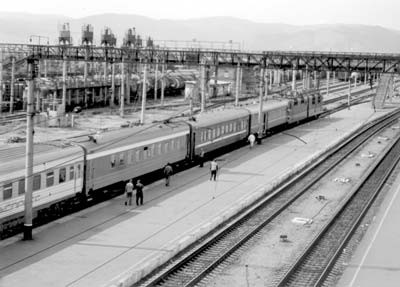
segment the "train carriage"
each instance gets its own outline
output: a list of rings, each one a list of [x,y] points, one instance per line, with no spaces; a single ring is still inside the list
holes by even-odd
[[[87,188],[90,190],[95,190],[103,188],[107,186],[111,183],[126,181],[134,177],[138,177],[161,168],[167,163],[177,163],[185,160],[188,155],[187,147],[189,139],[189,129],[187,125],[176,123],[174,127],[170,127],[163,125],[156,127],[150,131],[142,133],[130,139],[125,143],[121,142],[119,147],[108,149],[88,156],[88,167],[90,175],[87,182]]]
[[[247,138],[250,119],[248,110],[238,108],[240,109],[230,109],[213,111],[202,114],[196,117],[196,121],[191,124],[193,125],[194,151],[195,155],[198,155],[203,148],[205,153],[216,150],[222,147],[230,145],[241,141]]]
[[[285,98],[280,100],[269,100],[264,103],[263,107],[261,121],[262,119],[262,126],[261,128],[262,132],[262,136],[266,135],[267,131],[273,129],[282,125],[286,124],[288,115],[288,102]],[[250,133],[259,133],[259,106],[252,105],[254,106],[246,107],[251,115],[251,124]]]

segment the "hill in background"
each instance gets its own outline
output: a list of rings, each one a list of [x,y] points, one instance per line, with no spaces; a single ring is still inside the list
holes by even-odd
[[[58,15],[37,15],[18,13],[0,13],[0,42],[7,43],[28,43],[30,36],[36,35],[46,36],[50,38],[50,44],[56,44],[59,25],[69,21],[74,44],[79,44],[81,35],[81,28],[83,24],[90,24],[94,26],[95,44],[99,44],[100,33],[105,26],[110,27],[117,37],[117,45],[121,45],[124,34],[128,28],[135,27],[138,34],[146,37],[150,36],[156,40],[173,40],[190,41],[194,38],[198,41],[217,41],[226,42],[231,40],[240,43],[245,50],[298,50],[321,51],[364,52],[387,52],[396,53],[400,51],[400,31],[393,30],[378,26],[337,24],[298,26],[275,23],[259,23],[231,17],[218,17],[183,20],[158,20],[142,16],[134,15],[105,14],[76,19]],[[34,38],[33,42],[38,44],[38,39]],[[48,40],[41,39],[42,44]]]

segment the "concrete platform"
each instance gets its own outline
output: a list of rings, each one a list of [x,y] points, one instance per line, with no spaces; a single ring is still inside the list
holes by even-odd
[[[400,239],[399,219],[400,211],[400,176],[399,176],[386,194],[384,199],[367,230],[363,238],[352,257],[341,279],[336,286],[340,287],[396,287],[400,286]]]
[[[73,215],[61,219],[35,231],[33,241],[26,242],[16,239],[0,242],[0,286],[25,286],[29,282],[29,286],[129,286],[216,226],[239,210],[249,205],[300,168],[308,163],[349,134],[367,122],[393,110],[389,109],[374,112],[369,103],[356,106],[322,119],[289,130],[264,140],[262,145],[250,149],[246,147],[219,158],[220,171],[216,182],[209,180],[209,164],[202,168],[196,167],[174,176],[170,187],[165,187],[163,182],[157,182],[145,188],[145,201],[143,206],[127,208],[124,204],[124,198],[120,197]]]

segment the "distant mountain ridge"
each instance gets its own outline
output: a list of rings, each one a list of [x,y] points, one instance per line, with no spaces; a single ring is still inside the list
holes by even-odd
[[[22,13],[0,13],[0,42],[11,43],[28,43],[31,34],[49,37],[50,44],[55,44],[58,36],[58,26],[69,21],[73,40],[75,45],[79,44],[81,35],[81,28],[83,24],[90,24],[94,26],[95,44],[99,44],[100,34],[105,26],[110,27],[117,37],[117,45],[121,44],[125,33],[128,28],[135,27],[138,34],[146,37],[150,36],[157,40],[167,40],[190,41],[194,38],[198,41],[217,41],[226,42],[231,41],[241,43],[245,50],[296,50],[319,51],[360,52],[383,52],[396,53],[400,52],[400,31],[372,25],[360,25],[336,24],[297,26],[279,23],[259,23],[232,17],[218,17],[200,18],[185,20],[174,20],[164,19],[158,20],[138,15],[118,14],[101,14],[77,19],[58,15],[38,15]],[[45,44],[48,39],[42,38],[41,43]],[[37,36],[32,42],[38,43]]]

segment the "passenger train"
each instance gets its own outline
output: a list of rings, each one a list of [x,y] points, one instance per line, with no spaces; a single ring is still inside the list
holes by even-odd
[[[262,131],[261,137],[275,129],[284,127],[289,124],[294,124],[307,119],[316,117],[322,113],[322,96],[317,92],[293,97],[269,100],[264,105],[260,124],[258,120],[259,106],[255,104],[243,105],[239,107],[211,111],[197,115],[195,120],[172,119],[166,122],[153,124],[149,126],[133,127],[105,133],[96,143],[86,140],[78,146],[70,146],[63,148],[35,146],[33,185],[33,203],[34,225],[45,222],[47,218],[60,216],[74,210],[75,206],[85,204],[104,195],[111,185],[118,184],[122,185],[131,178],[138,178],[150,173],[159,171],[169,162],[176,166],[195,162],[202,148],[207,155],[230,146],[246,142],[248,134]],[[5,237],[23,223],[25,183],[25,160],[23,153],[18,157],[10,157],[0,165],[0,238]],[[82,149],[87,151],[85,157]]]

